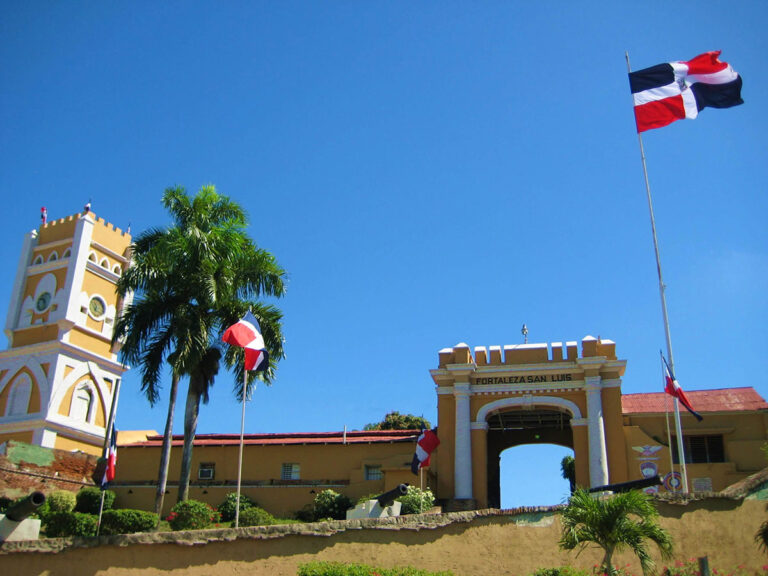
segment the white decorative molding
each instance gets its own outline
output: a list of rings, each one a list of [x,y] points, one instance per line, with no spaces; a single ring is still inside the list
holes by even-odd
[[[568,411],[571,415],[572,419],[581,419],[582,415],[578,406],[572,401],[562,398],[551,396],[526,396],[513,398],[504,398],[488,403],[481,407],[476,416],[475,423],[481,423],[486,422],[489,415],[504,408],[524,406],[528,405],[545,406],[553,406]]]
[[[5,332],[9,342],[9,346],[12,346],[13,338],[13,331],[19,322],[20,310],[20,302],[22,298],[28,266],[31,258],[32,251],[37,242],[37,231],[33,230],[25,236],[21,252],[18,263],[7,314],[5,328]]]

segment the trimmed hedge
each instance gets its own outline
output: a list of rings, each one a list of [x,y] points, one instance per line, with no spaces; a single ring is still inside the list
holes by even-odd
[[[117,509],[103,511],[100,533],[108,535],[121,534],[127,534],[139,532],[148,532],[154,530],[158,523],[158,515],[154,513],[141,510],[129,509]]]
[[[55,512],[46,516],[45,523],[45,534],[49,537],[59,537],[74,536],[91,537],[96,535],[98,519],[95,515],[77,512]]]
[[[221,516],[221,520],[226,522],[234,520],[236,507],[237,495],[236,491],[227,494],[224,501],[219,505],[218,510]],[[246,495],[241,493],[240,498],[240,512],[241,518],[244,511],[259,504]]]
[[[101,503],[102,493],[102,489],[95,487],[85,487],[76,493],[76,500],[75,511],[85,513],[98,515]],[[109,490],[104,490],[104,511],[111,509],[116,497],[115,493]]]
[[[346,496],[329,489],[318,493],[314,500],[314,518],[316,521],[331,518],[331,519],[342,520],[346,518],[346,512],[351,506],[351,500]]]
[[[172,508],[172,512],[167,519],[173,531],[184,530],[192,530],[205,529],[210,523],[218,522],[220,518],[218,513],[207,503],[191,499],[185,501],[179,502]]]
[[[44,506],[47,505],[47,509],[49,513],[60,512],[72,512],[76,505],[76,496],[73,492],[62,490],[56,490],[47,496]]]
[[[263,526],[275,524],[275,517],[260,507],[253,506],[241,511],[239,517],[239,527],[256,526]],[[232,525],[234,527],[234,519]]]
[[[389,569],[374,567],[362,564],[346,564],[335,562],[311,562],[306,564],[300,565],[297,574],[299,576],[453,576],[452,572],[448,571],[432,572],[415,568],[408,566]]]

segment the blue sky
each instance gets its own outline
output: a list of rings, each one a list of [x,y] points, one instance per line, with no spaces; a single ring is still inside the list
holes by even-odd
[[[626,73],[625,50],[636,69],[719,49],[744,79],[744,107],[703,111],[699,118],[646,133],[645,142],[666,283],[677,375],[686,390],[750,385],[768,397],[764,367],[768,281],[766,110],[768,75],[767,3],[495,2],[2,2],[0,24],[0,188],[5,208],[0,305],[6,307],[23,235],[38,225],[41,205],[53,219],[78,212],[90,198],[97,215],[133,232],[169,223],[159,201],[164,188],[178,184],[193,192],[208,182],[243,205],[250,215],[250,233],[259,245],[273,252],[291,277],[283,302],[287,354],[272,388],[261,387],[247,407],[246,432],[319,431],[359,428],[393,410],[421,414],[436,423],[436,395],[429,373],[441,348],[465,341],[471,346],[521,343],[520,326],[526,322],[533,342],[579,340],[588,334],[616,340],[618,356],[628,360],[623,392],[660,391],[658,352],[664,340],[647,205]],[[511,449],[504,454],[504,504],[559,502],[567,488],[558,477],[562,449]],[[239,408],[232,396],[233,376],[222,372],[200,419],[199,432],[238,432]],[[138,378],[126,375],[118,417],[120,429],[163,428],[165,399],[152,410],[138,394]],[[514,495],[522,478],[525,495]]]

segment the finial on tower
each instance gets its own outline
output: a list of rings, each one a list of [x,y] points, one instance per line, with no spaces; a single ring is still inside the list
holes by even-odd
[[[528,329],[525,323],[524,323],[521,330],[521,334],[523,335],[524,339],[524,343],[527,344],[528,342]]]

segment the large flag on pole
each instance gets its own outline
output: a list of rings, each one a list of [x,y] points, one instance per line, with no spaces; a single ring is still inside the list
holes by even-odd
[[[418,438],[415,453],[411,465],[411,470],[413,474],[418,474],[420,469],[424,467],[429,466],[431,454],[440,443],[438,436],[431,430],[422,428],[420,436]]]
[[[267,352],[258,321],[249,310],[244,317],[225,331],[222,338],[224,342],[234,346],[244,348],[245,352],[245,370],[265,371],[269,365]]]
[[[699,421],[700,421],[704,418],[694,410],[688,398],[674,376],[666,360],[662,357],[664,362],[665,376],[665,392],[670,395],[678,399],[689,412]]]
[[[721,51],[712,51],[697,56],[691,60],[661,64],[628,74],[634,101],[634,108],[638,132],[662,127],[680,119],[694,119],[704,107],[727,108],[743,104],[741,96],[742,79],[728,63],[718,61]]]

